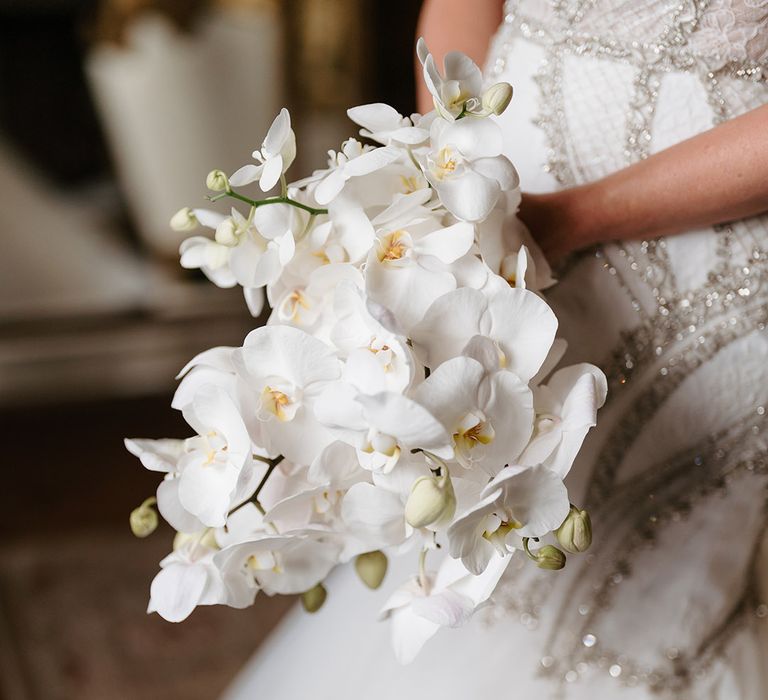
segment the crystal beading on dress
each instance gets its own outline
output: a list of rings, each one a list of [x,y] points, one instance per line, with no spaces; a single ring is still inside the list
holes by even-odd
[[[596,316],[612,317],[592,357],[609,376],[609,401],[591,443],[593,458],[584,460],[586,505],[597,512],[601,544],[567,583],[518,572],[511,574],[503,595],[507,614],[514,613],[529,630],[550,624],[551,632],[541,663],[542,673],[562,683],[562,694],[596,669],[626,686],[644,686],[652,693],[714,697],[733,638],[755,623],[765,626],[767,607],[754,574],[765,522],[762,509],[768,464],[764,431],[766,394],[749,388],[750,379],[768,379],[765,371],[754,370],[753,353],[765,353],[768,217],[763,216],[669,238],[599,246],[569,261],[551,298],[560,315],[575,317],[565,328],[578,346],[585,340],[578,330],[578,313],[591,306]],[[598,179],[685,138],[768,101],[768,2],[755,0],[631,3],[605,0],[558,0],[550,2],[506,2],[504,23],[495,39],[488,65],[490,82],[509,76],[508,68],[527,44],[540,61],[534,78],[540,92],[534,122],[544,135],[547,156],[540,168],[555,178],[552,187],[577,185]],[[728,602],[682,645],[672,641],[666,630],[644,636],[653,653],[634,653],[615,623],[622,588],[634,579],[637,557],[657,570],[640,578],[670,577],[670,543],[659,536],[667,527],[682,529],[694,538],[698,514],[737,506],[745,500],[745,527],[733,547],[742,550],[741,575],[721,592]],[[710,430],[687,436],[670,432],[658,459],[643,460],[644,433],[668,419],[674,404],[694,422],[698,398],[718,389],[708,402],[724,406]],[[563,603],[553,622],[539,616],[554,596]],[[677,88],[684,90],[696,108],[670,96]],[[686,264],[684,251],[695,250],[696,266]],[[742,373],[732,384],[716,377]],[[612,314],[609,306],[622,306],[623,312]],[[509,617],[496,611],[496,624]],[[574,303],[578,289],[589,290]]]

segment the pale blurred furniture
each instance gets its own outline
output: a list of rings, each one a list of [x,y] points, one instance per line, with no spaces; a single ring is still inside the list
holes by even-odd
[[[0,140],[0,405],[104,396],[138,395],[171,390],[174,376],[194,353],[215,344],[238,343],[255,321],[247,316],[242,298],[237,290],[221,290],[157,263],[129,246],[105,212],[109,208],[98,190],[86,190],[77,195],[63,195],[31,170]]]
[[[283,103],[282,27],[277,2],[244,1],[213,5],[195,21],[192,31],[182,31],[164,15],[150,9],[140,12],[126,25],[124,42],[96,41],[87,58],[86,69],[116,167],[118,179],[134,223],[148,248],[167,258],[176,257],[179,243],[186,236],[169,231],[168,222],[173,213],[185,205],[200,206],[206,193],[205,178],[208,171],[217,167],[230,173],[250,160],[251,151],[259,147],[264,134]]]

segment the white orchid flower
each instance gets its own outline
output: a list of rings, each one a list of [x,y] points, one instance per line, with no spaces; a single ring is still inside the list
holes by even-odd
[[[590,364],[578,364],[563,368],[554,373],[549,382],[534,389],[534,405],[536,412],[535,429],[530,443],[519,460],[521,464],[543,464],[562,477],[568,473],[588,431],[597,424],[597,410],[603,406],[607,392],[607,381],[602,371]]]
[[[369,175],[395,162],[401,158],[401,153],[398,149],[391,146],[376,148],[365,146],[355,139],[351,138],[344,142],[339,152],[329,151],[329,169],[318,173],[301,183],[302,184],[316,180],[313,193],[317,202],[322,205],[328,204],[340,194],[348,180]]]
[[[515,190],[519,185],[519,177],[514,167],[507,157],[502,155],[503,141],[499,126],[491,120],[475,117],[468,117],[454,122],[436,120],[432,125],[432,150],[422,157],[425,176],[437,192],[443,205],[458,219],[471,222],[481,222],[491,213],[503,192]]]
[[[296,155],[296,146],[295,135],[291,127],[290,115],[287,109],[283,108],[273,122],[263,142],[260,150],[255,150],[251,156],[259,162],[259,166],[251,164],[244,166],[235,172],[229,179],[230,185],[241,186],[259,180],[259,185],[263,192],[269,191],[277,184],[281,177],[291,165]]]
[[[235,352],[235,361],[240,375],[257,398],[259,408],[258,417],[263,423],[264,446],[271,452],[278,453],[299,464],[309,464],[319,452],[333,440],[331,434],[315,418],[313,407],[315,400],[327,383],[339,379],[342,365],[330,347],[301,330],[286,326],[267,326],[252,331],[245,339],[243,348]]]
[[[199,434],[184,441],[184,453],[178,464],[178,501],[185,510],[194,515],[204,524],[211,527],[220,527],[226,523],[227,513],[236,503],[239,492],[253,484],[255,477],[250,436],[235,402],[222,388],[212,385],[203,385],[197,392],[193,400],[182,409],[186,421]]]
[[[338,562],[341,545],[337,537],[324,531],[309,528],[282,535],[267,536],[226,547],[214,555],[214,563],[221,570],[223,579],[232,586],[246,586],[262,588],[268,595],[280,594],[287,595],[301,593],[310,589],[325,578]]]
[[[157,489],[157,507],[164,519],[180,532],[199,532],[207,526],[217,527],[225,524],[228,510],[249,498],[263,473],[263,467],[257,467],[251,459],[250,440],[232,400],[223,390],[212,385],[202,385],[191,402],[185,405],[184,417],[203,434],[184,440],[125,439],[125,447],[150,470],[164,472],[166,476]]]
[[[555,283],[550,267],[540,249],[521,220],[515,215],[507,214],[506,207],[497,206],[485,220],[477,225],[477,236],[478,244],[483,261],[498,275],[505,279],[512,286],[523,287],[536,292],[549,288]]]
[[[385,391],[370,395],[362,392],[350,382],[330,383],[317,401],[316,412],[319,420],[343,440],[358,449],[361,466],[374,471],[389,472],[396,465],[402,454],[406,454],[410,449],[421,448],[447,458],[451,456],[451,437],[444,425],[421,404],[398,393]]]
[[[432,96],[436,110],[443,119],[452,121],[463,114],[477,110],[481,105],[482,100],[483,78],[480,68],[466,55],[457,51],[448,52],[444,59],[444,68],[445,76],[441,75],[423,37],[418,39],[417,46],[417,55],[423,67],[423,76],[427,87]]]
[[[183,241],[180,246],[180,265],[186,269],[199,269],[217,286],[223,288],[229,288],[234,286],[238,283],[229,267],[230,247],[203,236],[193,236]],[[221,213],[203,209],[196,209],[192,211],[196,218],[203,226],[215,230],[228,218]]]
[[[335,441],[322,450],[307,470],[306,484],[295,484],[287,495],[272,505],[264,516],[265,520],[273,524],[280,533],[300,529],[310,526],[324,526],[337,531],[341,520],[341,502],[346,491],[354,484],[363,480],[368,480],[369,475],[360,468],[354,448],[342,442]]]
[[[414,577],[394,592],[382,609],[379,619],[389,619],[394,650],[398,661],[403,664],[411,663],[427,641],[443,627],[455,628],[464,625],[481,606],[487,602],[508,565],[510,558],[494,555],[481,575],[476,576],[469,573],[461,562],[448,557],[442,563],[436,575],[426,574],[423,580]]]
[[[449,550],[452,557],[460,559],[468,570],[477,575],[484,571],[495,554],[505,556],[511,549],[520,548],[521,537],[541,537],[558,528],[568,514],[570,506],[567,491],[560,476],[553,471],[541,465],[531,467],[507,466],[498,473],[481,492],[479,502],[457,518],[448,530]]]
[[[429,136],[429,132],[425,129],[414,126],[412,120],[399,114],[393,107],[382,103],[372,103],[351,108],[347,110],[347,114],[351,120],[361,126],[360,135],[386,145],[395,142],[413,146],[423,143]]]
[[[403,456],[394,470],[385,474],[373,474],[373,482],[360,482],[353,485],[347,492],[342,502],[341,515],[349,533],[362,544],[361,551],[377,549],[401,544],[415,532],[405,519],[405,507],[412,485],[418,478],[431,475],[423,456],[407,454]]]
[[[140,459],[142,465],[149,470],[164,472],[166,476],[159,486],[156,493],[158,510],[164,519],[175,529],[180,532],[193,533],[203,531],[206,526],[194,515],[186,510],[181,504],[178,497],[179,476],[180,470],[179,462],[185,453],[185,441],[165,439],[158,440],[136,438],[124,440],[124,444],[127,450]]]
[[[218,567],[214,563],[215,547],[209,546],[208,537],[193,536],[160,562],[161,570],[155,577],[150,588],[150,599],[147,612],[156,612],[168,622],[180,622],[187,618],[198,605],[226,604],[231,607],[243,608],[252,604],[258,589],[254,587],[246,587],[236,580],[225,582]]]
[[[350,265],[342,263],[330,263],[316,268],[302,284],[289,287],[275,300],[272,313],[268,321],[270,325],[279,324],[288,325],[300,328],[324,342],[331,343],[331,336],[336,323],[335,300],[338,289],[343,288],[360,289],[365,282],[359,270]]]
[[[333,304],[335,322],[330,332],[330,340],[346,359],[344,378],[368,395],[386,391],[402,392],[412,383],[415,372],[415,359],[407,344],[406,338],[388,330],[370,313],[364,291],[359,285],[343,281],[335,288]]]
[[[247,219],[234,207],[229,218],[212,211],[196,210],[200,223],[215,230],[215,241],[198,235],[183,241],[180,248],[182,267],[189,269],[201,269],[207,277],[220,287],[242,286],[251,313],[255,316],[260,313],[263,302],[263,294],[260,288],[275,282],[294,255],[295,249],[294,231],[303,229],[305,216],[294,207],[278,204],[256,208]]]
[[[433,302],[456,287],[456,280],[446,267],[469,251],[474,242],[474,229],[471,224],[460,222],[444,227],[436,216],[430,213],[425,216],[405,216],[388,220],[378,220],[379,226],[373,248],[369,251],[366,269],[366,292],[371,300],[389,310],[398,321],[401,328],[406,333],[423,318],[424,314]]]
[[[450,436],[455,458],[465,469],[479,468],[491,476],[498,473],[505,465],[516,460],[528,443],[533,427],[533,396],[527,385],[510,371],[488,373],[478,361],[468,357],[457,357],[443,363],[421,384],[413,391],[413,398],[426,408],[443,425]]]
[[[476,335],[490,337],[498,346],[503,366],[510,370],[526,383],[538,372],[552,345],[557,327],[557,319],[548,305],[536,294],[525,289],[509,288],[505,281],[501,287],[495,287],[487,294],[475,289],[463,288],[447,293],[437,299],[427,311],[422,321],[410,331],[415,350],[427,366],[434,368],[444,361],[461,354],[469,341]]]

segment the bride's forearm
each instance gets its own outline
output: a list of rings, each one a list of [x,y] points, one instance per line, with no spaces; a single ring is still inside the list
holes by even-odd
[[[543,247],[557,255],[605,241],[656,237],[739,219],[768,211],[768,104],[662,151],[599,181],[548,195],[526,197],[520,214],[541,241]]]
[[[475,2],[464,0],[425,0],[422,6],[418,27],[417,34],[424,37],[434,58],[441,64],[445,53],[455,50],[464,52],[480,65],[484,62],[491,38],[501,22],[503,14],[503,0],[482,0]],[[417,61],[417,109],[423,113],[429,112],[433,107],[431,98],[421,78],[421,68]]]

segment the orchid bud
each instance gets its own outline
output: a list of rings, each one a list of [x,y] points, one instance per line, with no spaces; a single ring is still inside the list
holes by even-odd
[[[508,106],[512,98],[513,92],[512,86],[508,83],[504,82],[500,82],[493,85],[486,90],[482,96],[482,105],[483,109],[498,116],[502,114]]]
[[[218,169],[214,169],[208,174],[206,180],[206,185],[210,190],[218,192],[228,190],[229,186],[228,180],[226,174],[222,171]]]
[[[136,537],[143,538],[148,536],[155,531],[159,523],[158,514],[152,507],[156,502],[156,498],[152,497],[147,499],[138,507],[131,512],[129,519],[130,525],[132,532]]]
[[[566,561],[566,556],[562,551],[552,545],[544,545],[536,552],[535,557],[538,567],[543,569],[552,570],[559,570],[565,567]]]
[[[368,588],[375,590],[380,586],[385,576],[388,566],[388,561],[386,555],[382,552],[377,550],[359,555],[355,561],[355,569],[359,577]]]
[[[238,243],[237,230],[237,226],[232,218],[226,218],[218,224],[214,237],[217,243],[227,246],[234,246]]]
[[[592,529],[590,516],[586,510],[580,510],[572,505],[568,515],[562,524],[555,532],[558,542],[567,552],[576,553],[581,553],[586,551],[590,547],[592,540]]]
[[[416,528],[441,525],[451,520],[455,512],[456,506],[456,500],[452,484],[447,471],[443,477],[421,477],[415,481],[405,507],[405,518],[410,525]]]
[[[322,583],[318,583],[318,584],[301,595],[301,601],[304,608],[308,613],[312,613],[316,612],[321,608],[325,601],[328,593]]]
[[[188,207],[184,207],[173,215],[170,221],[170,227],[176,231],[190,231],[196,228],[198,224],[197,218],[192,210]]]

